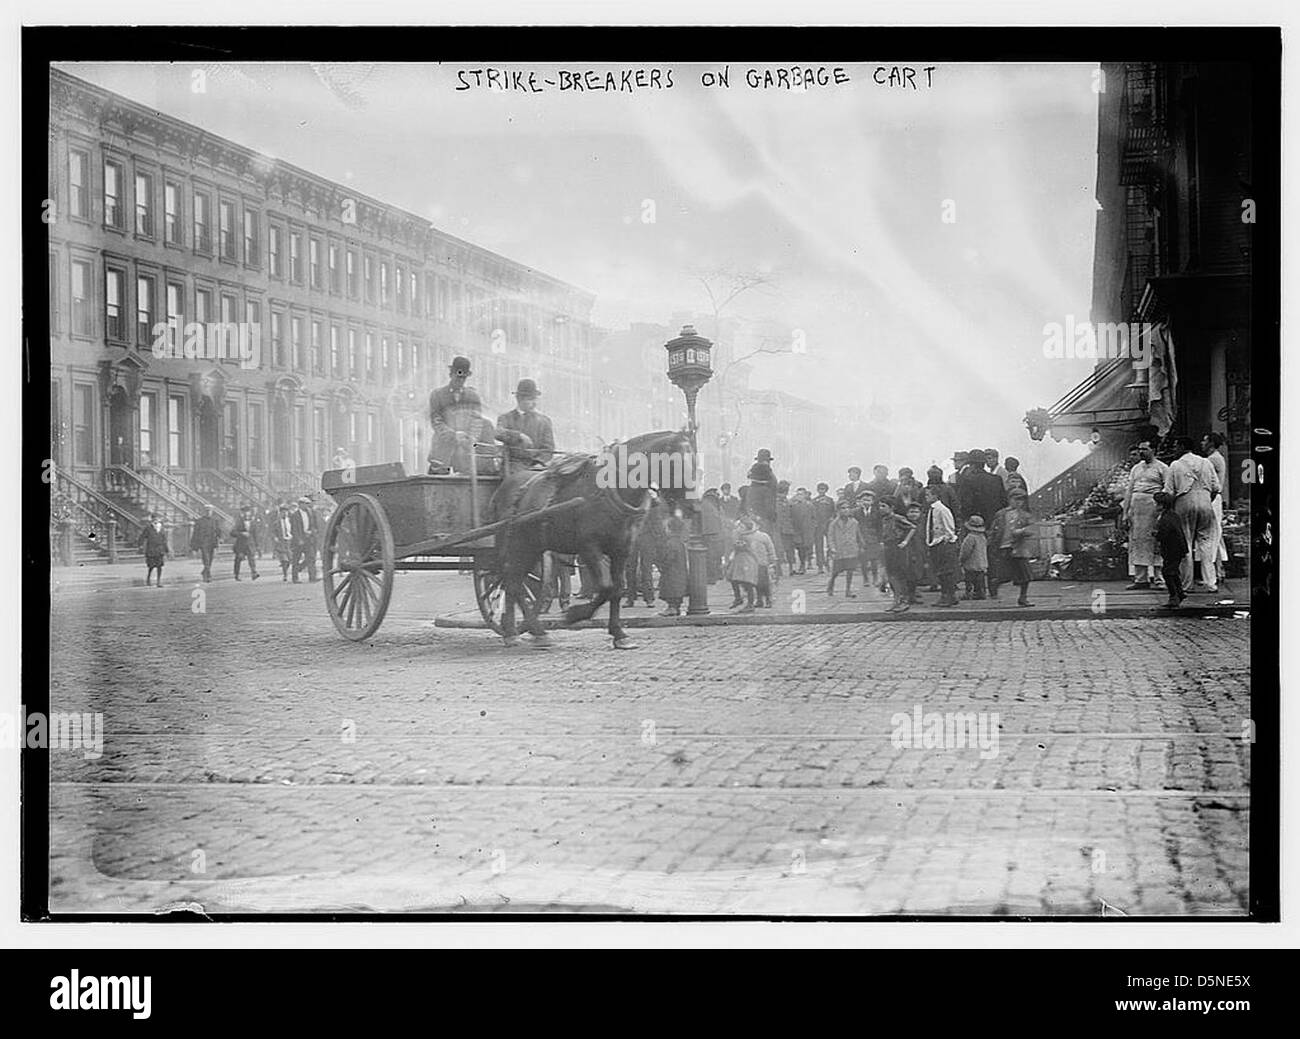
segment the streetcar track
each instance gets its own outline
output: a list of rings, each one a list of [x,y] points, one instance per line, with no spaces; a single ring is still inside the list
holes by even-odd
[[[1110,797],[1208,800],[1251,799],[1249,790],[1188,791],[1161,789],[989,788],[932,788],[865,786],[645,786],[611,785],[428,783],[244,782],[106,781],[102,780],[86,781],[57,780],[50,783],[50,787],[125,789],[178,789],[191,791],[203,789],[230,788],[288,791],[296,789],[379,790],[391,792],[478,791],[500,793],[567,793],[601,795],[684,794],[721,794],[728,793],[774,795],[797,794],[825,795],[839,793],[893,796],[1014,797]]]

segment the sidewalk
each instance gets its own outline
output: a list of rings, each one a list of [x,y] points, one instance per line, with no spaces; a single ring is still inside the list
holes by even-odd
[[[1155,616],[1228,616],[1251,609],[1249,580],[1244,577],[1220,582],[1217,594],[1194,590],[1177,612],[1161,609],[1168,597],[1164,591],[1128,591],[1128,581],[1089,583],[1049,580],[1034,582],[1028,590],[1032,607],[1018,607],[1016,586],[1003,586],[999,600],[961,601],[957,607],[943,608],[935,606],[940,593],[920,589],[921,604],[914,604],[903,614],[887,612],[893,598],[875,588],[864,589],[855,582],[856,599],[844,597],[842,576],[834,597],[825,593],[826,577],[813,574],[783,578],[773,591],[773,607],[745,615],[731,612],[731,585],[720,582],[709,588],[709,614],[688,616],[673,618],[658,617],[665,605],[658,601],[651,609],[640,603],[621,612],[625,628],[732,625],[812,624],[966,620],[1151,618]],[[437,617],[439,627],[476,628],[485,626],[476,609]],[[543,621],[547,628],[560,627],[559,605],[553,605]],[[603,607],[597,619],[573,627],[604,627],[607,622]]]

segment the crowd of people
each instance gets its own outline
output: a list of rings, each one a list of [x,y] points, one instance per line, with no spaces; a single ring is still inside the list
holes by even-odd
[[[223,539],[227,537],[232,541],[234,579],[239,582],[244,564],[252,580],[259,580],[258,559],[273,557],[279,565],[283,581],[299,583],[304,573],[310,583],[318,580],[317,563],[322,544],[322,535],[333,504],[320,505],[304,494],[295,501],[284,499],[260,508],[249,503],[242,506],[229,529],[224,530],[215,510],[209,505],[192,524],[188,546],[201,560],[201,581],[210,582],[216,552]],[[147,585],[162,586],[164,564],[172,555],[170,534],[158,512],[151,512],[137,542],[145,555]]]

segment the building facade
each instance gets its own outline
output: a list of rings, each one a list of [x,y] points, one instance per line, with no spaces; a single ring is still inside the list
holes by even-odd
[[[579,438],[596,406],[590,363],[592,294],[440,231],[428,221],[55,70],[50,79],[49,275],[51,458],[81,488],[117,494],[139,472],[149,472],[182,521],[188,501],[181,487],[240,488],[246,498],[311,491],[340,448],[360,463],[402,460],[410,472],[423,472],[429,441],[427,402],[430,389],[445,382],[451,357],[466,354],[489,417],[513,407],[512,389],[526,375],[539,383],[561,447]],[[83,491],[74,497],[93,511],[94,499]]]
[[[1250,293],[1253,220],[1251,94],[1250,67],[1232,63],[1103,63],[1099,113],[1096,227],[1091,322],[1094,328],[1124,324],[1148,338],[1155,362],[1145,367],[1128,357],[1099,357],[1093,375],[1048,409],[1026,416],[1034,435],[1100,441],[1104,456],[1122,457],[1133,439],[1219,432],[1228,438],[1230,471],[1238,472],[1250,449]]]

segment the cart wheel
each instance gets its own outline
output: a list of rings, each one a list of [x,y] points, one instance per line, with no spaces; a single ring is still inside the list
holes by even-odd
[[[354,494],[345,500],[330,519],[325,531],[322,558],[326,607],[339,634],[352,641],[366,640],[377,631],[385,615],[391,597],[395,571],[395,551],[391,528],[378,501],[369,494]]]
[[[476,560],[474,575],[475,594],[483,620],[498,634],[502,634],[505,595],[500,571]],[[524,622],[530,621],[544,611],[550,603],[552,595],[551,581],[553,573],[549,554],[543,554],[541,561],[526,577],[524,583],[524,600],[521,604]]]

